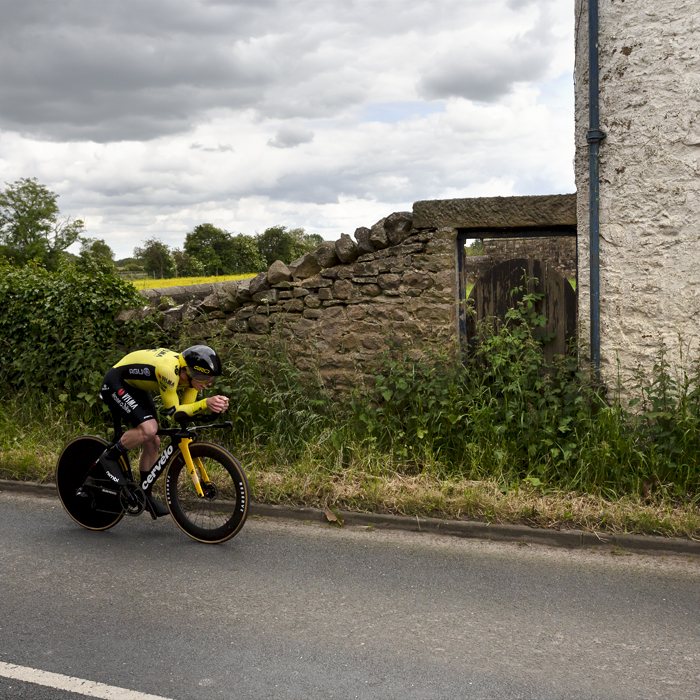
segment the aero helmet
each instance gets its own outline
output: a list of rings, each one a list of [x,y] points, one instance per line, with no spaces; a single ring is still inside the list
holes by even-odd
[[[186,364],[188,374],[194,379],[201,380],[213,378],[222,374],[222,367],[221,362],[216,352],[210,347],[203,345],[197,345],[188,348],[182,352],[182,356]]]

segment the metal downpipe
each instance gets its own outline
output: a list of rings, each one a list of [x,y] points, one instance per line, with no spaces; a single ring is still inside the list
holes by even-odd
[[[598,14],[598,0],[588,0],[589,71],[589,130],[586,135],[589,146],[589,228],[590,242],[589,246],[590,282],[590,334],[591,360],[596,378],[600,380],[600,270],[599,247],[600,232],[599,203],[600,182],[599,175],[599,159],[600,143],[607,135],[599,129],[599,83],[598,38],[599,21]]]

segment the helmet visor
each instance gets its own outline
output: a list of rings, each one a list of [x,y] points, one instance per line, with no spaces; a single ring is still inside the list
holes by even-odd
[[[207,368],[201,368],[202,371],[193,367],[187,366],[186,371],[190,378],[200,382],[204,382],[209,384],[213,383],[216,377],[212,372],[207,370]]]

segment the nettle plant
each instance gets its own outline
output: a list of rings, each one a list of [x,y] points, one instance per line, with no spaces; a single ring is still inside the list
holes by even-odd
[[[570,461],[576,449],[573,437],[575,427],[598,399],[587,381],[587,373],[578,371],[575,353],[559,358],[553,366],[546,365],[543,346],[552,337],[545,333],[546,319],[538,310],[543,294],[528,290],[536,280],[525,280],[523,285],[512,290],[514,304],[500,325],[488,319],[479,323],[474,343],[462,357],[455,353],[425,355],[419,362],[410,361],[406,352],[388,351],[382,359],[376,373],[373,400],[369,402],[354,398],[355,416],[377,440],[386,447],[392,446],[405,456],[423,454],[427,448],[447,471],[475,477],[481,473],[510,471],[512,480],[541,473],[543,465],[549,467]]]

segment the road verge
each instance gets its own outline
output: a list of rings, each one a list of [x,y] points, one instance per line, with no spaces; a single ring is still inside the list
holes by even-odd
[[[510,542],[570,548],[606,547],[623,552],[700,556],[700,543],[690,539],[600,532],[571,529],[553,529],[532,527],[521,525],[505,525],[480,522],[358,512],[350,511],[337,511],[345,526],[407,531],[502,542]],[[324,510],[316,508],[250,503],[250,514],[260,517],[324,523],[331,525]],[[54,485],[10,480],[0,480],[0,492],[5,491],[26,493],[41,497],[56,498],[57,494]]]

